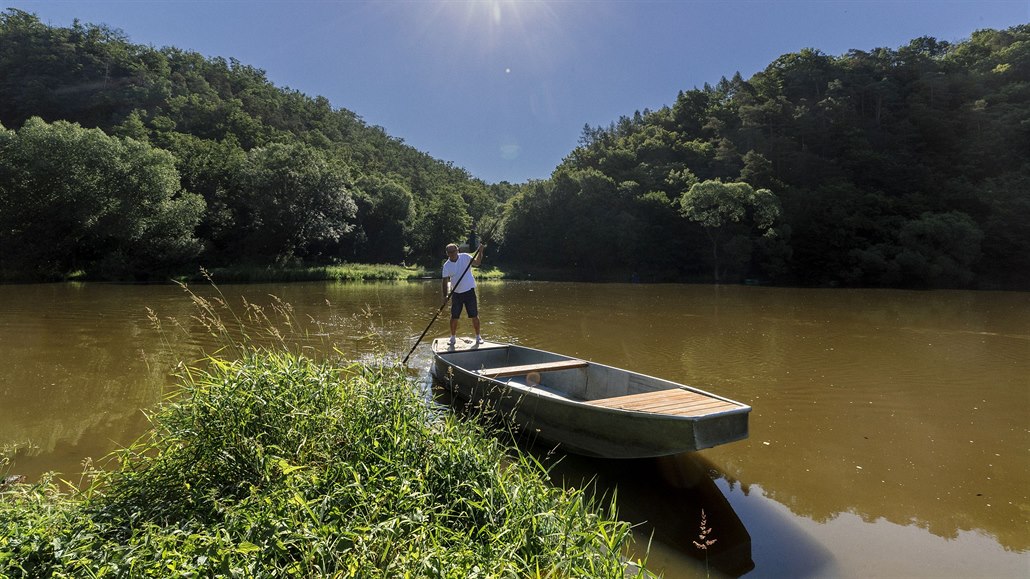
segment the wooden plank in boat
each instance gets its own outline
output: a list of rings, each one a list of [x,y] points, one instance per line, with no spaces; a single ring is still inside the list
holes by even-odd
[[[586,367],[588,363],[582,360],[573,359],[552,362],[533,364],[492,368],[486,368],[478,370],[478,374],[487,377],[494,378],[516,376],[526,374],[532,372],[539,372],[554,371]]]
[[[587,401],[588,404],[605,407],[662,414],[688,416],[701,416],[741,408],[736,404],[688,390],[676,388]]]
[[[490,349],[507,348],[507,344],[498,343],[485,341],[477,345],[474,339],[466,338],[458,338],[455,345],[450,345],[447,338],[436,338],[432,344],[432,351],[439,353],[443,353],[465,351],[473,351]]]

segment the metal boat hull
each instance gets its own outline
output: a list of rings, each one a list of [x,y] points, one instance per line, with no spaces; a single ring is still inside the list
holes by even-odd
[[[478,347],[448,348],[444,340],[435,340],[434,345],[434,378],[456,397],[494,412],[536,438],[558,445],[565,451],[606,458],[637,458],[661,456],[699,450],[747,438],[749,406],[669,381],[587,361],[582,367],[549,369],[574,358],[520,346],[489,343]],[[635,397],[674,397],[680,395],[711,399],[712,412],[672,413],[604,406]],[[501,367],[511,368],[517,375],[495,378],[488,375]]]

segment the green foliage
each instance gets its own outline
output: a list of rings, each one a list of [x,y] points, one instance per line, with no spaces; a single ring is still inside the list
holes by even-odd
[[[182,263],[196,255],[201,248],[192,233],[204,210],[204,201],[196,195],[182,191],[172,156],[143,142],[106,136],[103,132],[60,121],[50,124],[33,117],[17,132],[5,131],[0,146],[0,243],[5,249],[0,268],[4,272],[18,272],[56,278],[81,268],[94,268],[117,276],[147,275],[155,263],[167,266]]]
[[[548,576],[625,577],[620,551],[631,538],[628,525],[603,516],[588,494],[551,487],[539,463],[512,453],[476,425],[430,409],[401,369],[376,364],[335,367],[290,354],[251,351],[235,362],[212,358],[207,370],[191,369],[185,374],[183,393],[156,413],[153,433],[116,456],[115,469],[89,471],[90,483],[81,494],[63,494],[49,481],[0,493],[0,573],[4,576],[223,576],[470,577]]]
[[[972,219],[962,212],[936,213],[926,212],[917,219],[911,220],[904,225],[899,234],[900,251],[895,259],[899,266],[902,278],[928,286],[940,286],[956,282],[960,285],[967,285],[973,276],[972,266],[980,258],[980,248],[983,234]]]
[[[205,270],[192,277],[192,281],[202,282],[210,278],[219,283],[292,282],[297,281],[400,281],[430,277],[439,273],[435,269],[431,271],[413,266],[403,266],[387,264],[343,264],[325,266],[287,267],[235,266]]]
[[[275,143],[249,151],[236,181],[231,183],[226,202],[233,218],[235,254],[244,258],[283,263],[295,258],[337,253],[341,239],[352,231],[356,208],[350,192],[351,185],[347,176],[347,168],[321,151],[307,145]]]
[[[981,227],[984,234],[982,246],[984,258],[978,265],[982,268],[990,264],[1006,273],[993,275],[1009,285],[1026,285],[1030,280],[1030,193],[1030,162],[1018,170],[987,179],[977,192],[981,201],[987,208]]]
[[[725,183],[710,180],[692,185],[680,198],[683,215],[689,220],[699,224],[711,241],[711,256],[714,280],[719,283],[727,268],[739,277],[747,272],[746,268],[752,257],[754,239],[761,236],[769,239],[778,236],[773,226],[782,213],[778,198],[768,189],[754,189],[746,183]]]
[[[835,57],[811,48],[781,56],[752,78],[722,78],[716,85],[680,92],[671,106],[622,118],[607,127],[585,127],[579,145],[553,174],[551,183],[524,189],[511,202],[505,223],[508,239],[534,249],[502,248],[502,255],[527,259],[547,248],[547,266],[589,267],[579,273],[590,277],[597,268],[641,268],[644,278],[658,276],[669,267],[638,249],[658,244],[675,256],[677,279],[698,279],[701,264],[729,270],[732,278],[763,277],[777,281],[837,285],[1028,287],[1026,185],[1030,156],[1029,114],[1030,24],[1005,30],[981,30],[956,45],[923,36],[898,49],[853,50]],[[744,232],[741,204],[729,196],[711,204],[694,203],[679,221],[662,217],[660,198],[676,200],[699,184],[744,182],[754,189],[771,191],[768,205],[782,208],[774,226]],[[612,237],[631,235],[613,231],[612,223],[639,232],[632,258],[613,249]],[[590,171],[600,173],[596,192],[569,185],[568,177]],[[598,226],[577,227],[561,239],[543,228],[577,223],[584,215],[592,215]],[[585,198],[603,206],[603,217],[574,202]],[[952,231],[954,243],[943,243],[942,230]],[[714,252],[696,250],[707,244]]]
[[[418,255],[431,256],[425,259],[426,263],[442,262],[443,248],[449,243],[460,243],[472,226],[472,218],[467,213],[465,203],[459,192],[450,188],[445,188],[430,200],[424,212],[415,219],[412,229],[413,250]]]
[[[71,28],[49,27],[27,12],[8,8],[0,18],[0,123],[17,131],[33,116],[49,122],[64,120],[163,149],[173,154],[182,190],[200,194],[208,205],[195,232],[204,250],[195,260],[213,266],[242,263],[279,264],[298,261],[322,265],[357,259],[426,261],[439,255],[422,237],[425,227],[411,227],[416,220],[427,221],[427,211],[438,208],[436,197],[457,191],[464,202],[463,212],[477,220],[493,211],[503,190],[490,188],[464,171],[413,149],[345,109],[333,109],[324,97],[313,98],[271,85],[263,71],[232,59],[210,58],[183,50],[130,44],[122,33],[102,26],[74,24]],[[132,249],[117,244],[97,249],[104,254],[82,267],[95,277],[101,269],[113,274],[133,265]],[[158,269],[193,269],[177,262],[168,247],[154,249],[151,265]],[[44,246],[61,234],[42,236],[37,243]],[[53,246],[46,251],[63,255],[63,248]],[[53,275],[51,264],[42,268]]]
[[[400,182],[392,178],[373,176],[365,176],[358,182],[355,198],[358,210],[357,220],[360,228],[355,237],[354,259],[373,262],[401,262],[405,257],[405,231],[409,227],[413,212],[414,201],[412,192]]]

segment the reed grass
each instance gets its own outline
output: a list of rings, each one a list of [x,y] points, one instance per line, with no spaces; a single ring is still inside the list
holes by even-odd
[[[708,552],[709,548],[717,542],[717,539],[709,537],[713,530],[712,528],[708,526],[706,514],[702,507],[698,537],[693,541],[693,545],[699,550],[703,551],[705,556],[705,562],[706,576],[710,578],[710,570]]]
[[[0,491],[0,577],[164,577],[168,576],[311,577],[625,577],[628,571],[646,577],[643,566],[627,566],[620,556],[632,538],[629,525],[614,518],[615,504],[598,504],[589,492],[552,487],[541,464],[489,433],[483,422],[464,420],[425,401],[407,369],[387,362],[344,363],[316,360],[285,348],[248,346],[247,332],[230,331],[248,317],[215,322],[220,302],[196,298],[199,314],[214,333],[235,341],[230,358],[210,356],[204,363],[181,369],[181,388],[151,415],[152,429],[134,444],[108,458],[101,469],[87,462],[78,484],[48,475],[34,485],[14,484]]]

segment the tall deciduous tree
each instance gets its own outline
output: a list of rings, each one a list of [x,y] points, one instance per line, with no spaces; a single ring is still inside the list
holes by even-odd
[[[982,232],[968,215],[960,212],[936,213],[926,212],[917,219],[911,220],[903,226],[899,234],[900,251],[895,258],[904,279],[930,286],[964,286],[972,279],[974,265],[981,255]]]
[[[360,224],[359,239],[356,239],[356,249],[360,252],[354,256],[357,261],[391,262],[399,262],[405,259],[405,231],[410,226],[413,206],[413,196],[407,188],[396,180],[377,176],[365,176],[359,180],[355,198],[358,208],[358,220]]]
[[[719,283],[725,258],[731,258],[738,266],[750,260],[752,239],[757,235],[772,234],[774,224],[781,214],[780,202],[769,189],[754,189],[746,183],[723,183],[714,179],[692,185],[682,196],[680,200],[683,216],[703,227],[712,245],[711,255],[714,280]]]
[[[453,188],[445,187],[430,198],[428,205],[414,221],[412,235],[414,245],[413,249],[416,255],[429,256],[423,259],[427,263],[438,263],[442,257],[445,245],[449,243],[459,243],[464,240],[471,230],[472,220],[466,209],[466,205],[460,193]]]
[[[353,230],[356,206],[351,194],[346,167],[313,147],[298,143],[286,144],[275,143],[249,151],[230,202],[236,215],[237,231],[242,242],[240,251],[247,255],[283,263],[295,258],[317,258],[319,250],[337,243]]]

